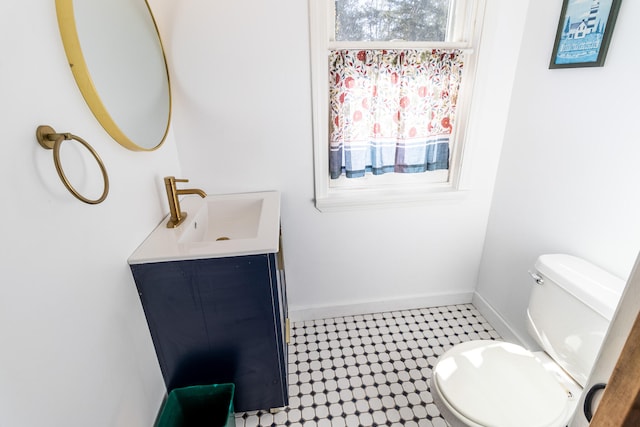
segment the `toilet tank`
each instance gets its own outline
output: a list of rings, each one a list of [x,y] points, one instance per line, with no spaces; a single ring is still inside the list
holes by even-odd
[[[540,255],[535,265],[536,274],[543,280],[533,285],[527,311],[527,325],[529,332],[546,352],[577,382],[584,387],[588,376],[594,364],[604,337],[625,285],[624,281],[580,258],[563,254]]]

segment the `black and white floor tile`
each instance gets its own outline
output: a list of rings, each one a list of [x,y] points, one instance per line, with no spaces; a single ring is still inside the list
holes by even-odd
[[[341,317],[293,323],[289,348],[289,406],[274,413],[267,411],[236,413],[236,427],[290,426],[295,427],[421,426],[428,427],[446,427],[445,423],[433,401],[429,388],[431,370],[439,355],[455,344],[475,339],[500,339],[499,335],[471,304],[458,305]]]

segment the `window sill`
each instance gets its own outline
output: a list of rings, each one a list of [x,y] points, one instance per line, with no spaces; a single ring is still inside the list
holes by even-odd
[[[438,202],[453,202],[462,200],[467,196],[467,191],[458,189],[449,184],[439,184],[412,188],[392,189],[328,189],[327,194],[315,197],[315,207],[322,212],[352,211],[361,209],[382,208],[405,206],[422,206]]]

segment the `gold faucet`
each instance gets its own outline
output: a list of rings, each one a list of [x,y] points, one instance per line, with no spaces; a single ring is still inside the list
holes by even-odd
[[[178,197],[179,195],[194,194],[200,195],[203,198],[207,196],[205,192],[199,189],[176,189],[176,182],[188,182],[188,179],[176,179],[174,176],[164,177],[164,179],[170,212],[170,219],[167,223],[167,228],[176,228],[184,221],[187,216],[187,212],[181,212],[180,203]]]

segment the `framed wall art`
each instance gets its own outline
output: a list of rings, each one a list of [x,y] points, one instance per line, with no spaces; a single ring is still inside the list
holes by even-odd
[[[599,67],[603,66],[620,6],[622,0],[564,0],[561,12],[552,56],[549,68]]]

